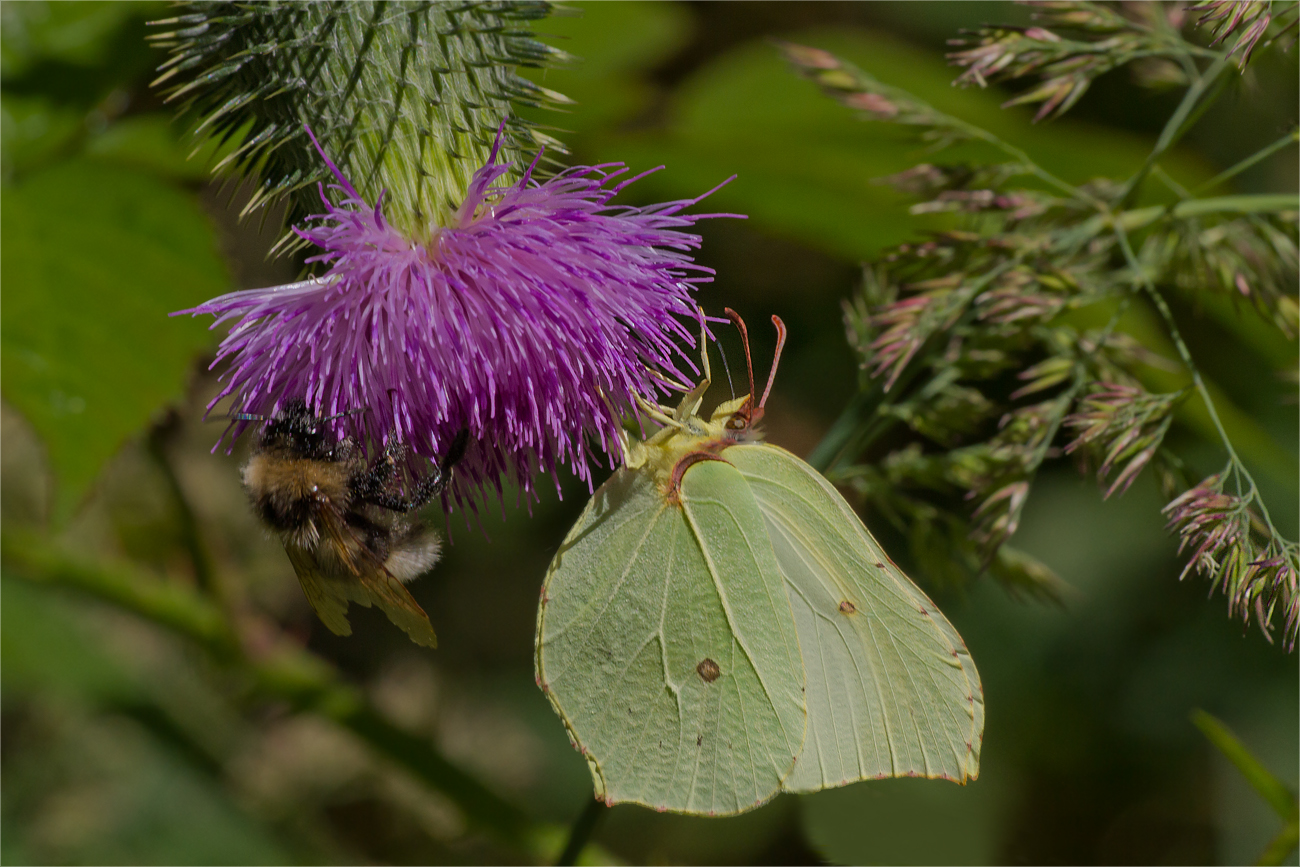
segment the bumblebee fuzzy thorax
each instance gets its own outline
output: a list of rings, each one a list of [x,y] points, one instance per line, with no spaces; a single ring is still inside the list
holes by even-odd
[[[256,514],[270,528],[279,533],[287,544],[309,547],[318,543],[321,534],[315,519],[321,508],[328,506],[344,511],[350,507],[351,479],[365,465],[350,440],[332,444],[328,442],[322,420],[314,417],[302,401],[294,401],[267,423],[255,452],[243,469],[242,478]]]
[[[329,502],[346,511],[349,498],[349,480],[355,469],[351,462],[301,458],[278,448],[254,454],[242,471],[243,481],[258,517],[269,527],[299,546],[313,546],[319,539],[319,530],[313,519],[320,508]]]

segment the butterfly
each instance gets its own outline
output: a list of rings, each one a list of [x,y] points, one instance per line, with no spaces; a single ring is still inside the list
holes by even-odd
[[[707,420],[698,413],[711,380],[705,334],[701,334],[703,379],[673,409],[641,401],[642,411],[663,426],[643,443],[623,439],[624,464],[597,490],[551,562],[540,596],[535,655],[536,680],[589,764],[597,798],[692,814],[728,815],[754,808],[781,792],[810,792],[863,780],[907,776],[966,781],[977,777],[985,708],[979,675],[963,640],[930,599],[892,562],[839,492],[819,472],[785,449],[762,441],[758,430],[787,332],[777,316],[778,346],[766,388],[757,403],[745,323],[728,308],[744,339],[751,394],[721,403]]]

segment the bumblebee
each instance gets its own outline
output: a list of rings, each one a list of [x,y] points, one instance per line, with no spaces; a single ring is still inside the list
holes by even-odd
[[[303,401],[292,401],[272,418],[239,414],[236,419],[266,421],[257,448],[241,473],[256,516],[279,536],[307,598],[322,622],[336,635],[352,634],[346,615],[349,601],[368,607],[374,603],[417,644],[436,648],[436,636],[427,615],[403,585],[433,567],[440,555],[440,539],[416,518],[404,517],[440,494],[451,480],[452,467],[464,456],[469,433],[462,430],[432,474],[417,481],[408,497],[392,491],[404,448],[393,442],[370,464],[352,438],[328,442],[324,423],[343,416],[315,417]]]

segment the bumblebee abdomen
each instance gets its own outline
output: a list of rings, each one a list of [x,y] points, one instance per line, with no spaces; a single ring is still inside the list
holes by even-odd
[[[267,527],[278,532],[292,531],[309,523],[318,506],[312,498],[294,498],[288,499],[267,493],[267,495],[253,497],[253,504],[256,514]]]

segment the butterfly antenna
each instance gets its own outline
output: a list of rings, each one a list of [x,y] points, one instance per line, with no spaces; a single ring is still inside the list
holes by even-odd
[[[737,312],[729,308],[724,308],[726,313],[732,320],[735,324],[740,332],[745,355],[751,399],[754,392],[754,382],[751,356],[746,326],[743,320]]]
[[[227,416],[227,420],[252,421],[267,421],[267,416],[258,414],[244,413],[237,413]]]
[[[777,343],[771,368],[766,386],[758,406],[763,408],[772,389],[777,369],[787,335],[787,329],[780,317],[772,315],[772,321],[777,330]]]
[[[720,341],[714,343],[717,347],[723,363],[725,372],[728,380],[729,390],[731,399],[735,399],[734,383],[731,376],[729,366],[725,352],[725,350]]]

